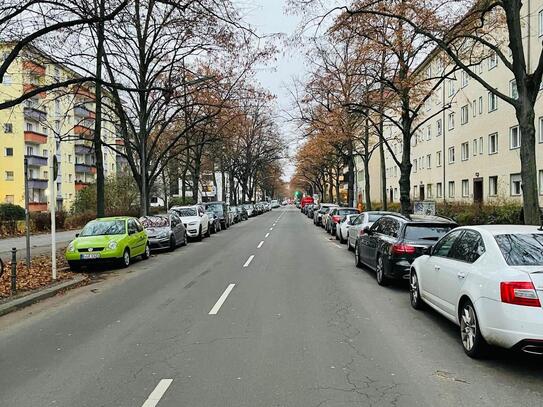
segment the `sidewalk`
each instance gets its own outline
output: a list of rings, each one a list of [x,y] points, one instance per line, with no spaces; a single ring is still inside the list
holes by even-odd
[[[24,236],[18,237],[4,239],[0,239],[0,258],[5,261],[11,259],[11,250],[13,247],[17,248],[17,258],[20,259],[24,258],[26,254],[26,240]],[[39,254],[49,253],[51,249],[52,238],[50,233],[46,234],[37,234],[33,236],[30,236],[31,256],[33,257]],[[57,249],[66,246],[71,240],[75,238],[75,234],[79,232],[78,230],[56,232],[56,239]]]

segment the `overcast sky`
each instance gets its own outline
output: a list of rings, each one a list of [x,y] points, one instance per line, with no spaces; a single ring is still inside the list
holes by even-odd
[[[283,116],[283,111],[291,109],[291,101],[286,87],[291,83],[292,77],[303,77],[304,71],[304,61],[301,51],[290,48],[285,48],[281,42],[277,44],[280,51],[276,56],[277,60],[270,63],[270,65],[261,67],[258,71],[257,77],[261,84],[277,97],[278,113]],[[298,17],[286,14],[285,9],[286,0],[245,0],[245,8],[247,12],[247,19],[260,35],[281,34],[287,37],[291,36],[297,28],[299,21]],[[293,153],[297,135],[292,126],[279,118],[283,135],[290,146]],[[293,171],[293,163],[285,162],[285,178],[289,178]]]

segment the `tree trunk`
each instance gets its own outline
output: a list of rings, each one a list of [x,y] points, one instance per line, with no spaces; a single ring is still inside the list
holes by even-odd
[[[354,156],[352,146],[350,149],[348,160],[348,175],[347,173],[348,181],[348,201],[347,203],[349,207],[354,207],[354,198],[355,200],[354,191],[354,182],[355,178],[354,173],[355,168],[354,163]]]
[[[536,158],[535,145],[536,134],[535,125],[535,115],[533,106],[527,102],[521,104],[521,108],[517,110],[516,114],[521,134],[520,156],[521,160],[521,172],[523,205],[524,223],[528,225],[537,225],[541,224],[541,214],[539,205],[538,182]]]
[[[382,210],[388,210],[387,191],[387,184],[386,171],[385,158],[383,142],[379,144],[380,164],[381,187],[381,196]]]
[[[365,200],[366,211],[372,211],[371,192],[370,174],[369,171],[369,159],[363,159],[364,171],[365,188],[365,192],[364,196]]]
[[[333,195],[334,191],[334,186],[332,172],[333,171],[329,170],[328,175],[328,195],[329,193],[328,200],[331,204],[332,203],[334,199]]]

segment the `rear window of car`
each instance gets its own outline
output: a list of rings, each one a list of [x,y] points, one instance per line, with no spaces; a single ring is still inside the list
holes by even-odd
[[[339,215],[345,215],[358,213],[358,210],[354,209],[340,209],[337,211]]]
[[[223,205],[221,204],[207,204],[206,207],[207,211],[212,211],[216,213],[221,214],[223,213]]]
[[[369,214],[368,217],[369,218],[368,221],[373,223],[374,222],[381,218],[384,215],[376,214]]]
[[[454,225],[426,225],[408,224],[405,231],[405,239],[411,241],[423,240],[434,241],[438,240],[447,233],[455,227]]]
[[[146,228],[159,227],[168,227],[169,223],[168,218],[160,216],[161,217],[148,217],[140,218],[140,221],[142,225]]]
[[[538,266],[543,265],[543,234],[533,233],[535,234],[508,234],[496,235],[495,239],[507,264],[511,266]]]

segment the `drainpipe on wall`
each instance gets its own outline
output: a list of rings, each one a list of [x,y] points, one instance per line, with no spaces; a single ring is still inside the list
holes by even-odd
[[[447,187],[446,180],[446,161],[447,163],[446,154],[446,130],[447,126],[446,121],[446,110],[444,109],[445,105],[445,87],[446,83],[443,80],[442,93],[442,104],[443,108],[442,117],[442,135],[443,139],[442,156],[442,162],[443,174],[442,187],[443,201],[446,202]]]

